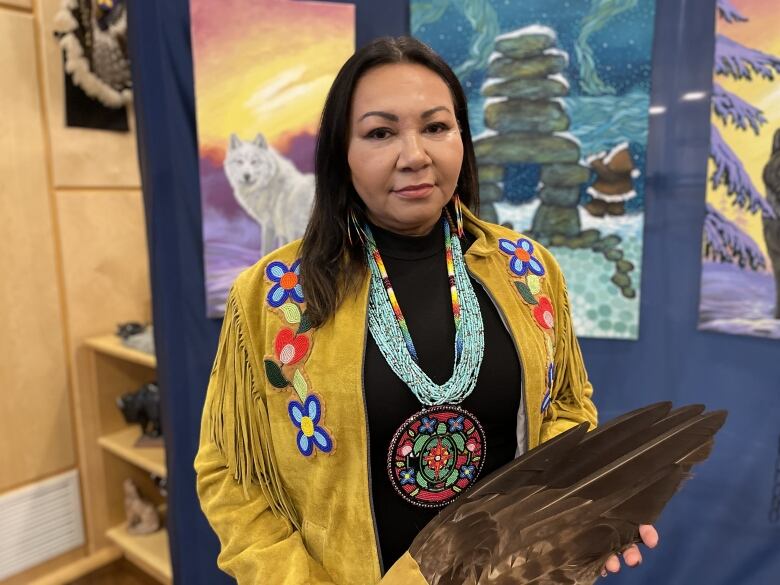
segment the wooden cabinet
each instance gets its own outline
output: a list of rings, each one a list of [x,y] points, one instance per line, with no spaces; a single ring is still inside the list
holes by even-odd
[[[90,554],[98,554],[106,548],[117,548],[126,559],[163,584],[173,583],[167,532],[165,528],[151,535],[130,535],[125,528],[123,481],[128,477],[133,479],[144,497],[154,502],[165,516],[165,503],[150,474],[165,478],[167,473],[163,446],[135,446],[142,433],[139,426],[126,423],[116,403],[118,397],[156,379],[156,362],[153,356],[125,347],[115,335],[88,338],[78,352],[77,362],[79,386],[74,399],[74,407],[87,541]]]

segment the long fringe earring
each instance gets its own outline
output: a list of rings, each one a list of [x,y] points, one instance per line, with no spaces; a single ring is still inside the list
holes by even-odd
[[[460,198],[456,192],[453,197],[455,214],[455,221],[457,234],[459,238],[463,238],[464,236],[463,217]]]

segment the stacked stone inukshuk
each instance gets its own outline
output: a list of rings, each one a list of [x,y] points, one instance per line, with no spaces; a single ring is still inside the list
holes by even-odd
[[[481,91],[485,97],[484,116],[487,131],[474,142],[479,169],[480,197],[484,205],[483,218],[495,221],[492,203],[503,198],[503,182],[506,165],[528,163],[541,165],[541,176],[538,195],[541,201],[531,228],[534,236],[546,240],[555,236],[572,237],[580,232],[578,206],[581,184],[589,179],[589,170],[579,164],[580,146],[576,139],[568,133],[570,119],[560,98],[568,94],[569,84],[561,74],[568,64],[568,54],[556,47],[557,39],[555,32],[547,27],[535,25],[498,36],[495,41],[495,49],[488,64],[487,77]]]

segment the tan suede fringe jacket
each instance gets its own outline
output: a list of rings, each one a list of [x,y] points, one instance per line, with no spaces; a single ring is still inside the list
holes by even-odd
[[[372,500],[367,422],[363,388],[363,356],[367,333],[368,272],[358,295],[347,298],[332,319],[318,330],[309,328],[296,264],[297,241],[272,253],[238,276],[229,295],[220,341],[205,400],[199,450],[195,462],[197,489],[204,513],[221,541],[219,567],[236,578],[240,585],[372,585],[427,585],[416,562],[407,552],[382,576],[372,508],[383,504]],[[583,421],[596,425],[596,411],[591,399],[592,391],[572,327],[565,283],[557,262],[542,246],[506,228],[487,223],[465,213],[466,229],[477,238],[464,256],[470,274],[488,290],[514,340],[522,368],[522,402],[519,434],[526,450]]]

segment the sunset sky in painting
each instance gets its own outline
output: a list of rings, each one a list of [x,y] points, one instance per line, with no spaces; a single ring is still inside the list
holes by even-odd
[[[780,127],[780,76],[776,75],[773,82],[754,76],[752,81],[743,80],[737,81],[719,75],[715,81],[729,91],[762,110],[768,121],[761,129],[760,135],[756,136],[752,130],[739,130],[731,126],[725,129],[719,121],[715,122],[729,145],[740,157],[755,186],[760,193],[765,194],[765,188],[761,175],[770,153],[774,131]],[[731,0],[734,7],[749,20],[744,23],[728,23],[719,17],[717,27],[718,32],[747,47],[780,57],[780,16],[774,3],[763,0]],[[708,200],[753,237],[765,251],[760,213],[752,215],[738,210],[731,205],[733,198],[727,196],[725,187],[720,187],[716,192],[708,194]],[[713,167],[711,162],[708,175],[711,176]]]
[[[354,5],[323,2],[296,2],[284,0],[191,0],[191,10],[198,131],[201,152],[223,148],[232,131],[248,141],[261,131],[273,145],[287,137],[305,132],[315,134],[322,105],[337,71],[354,50]]]

